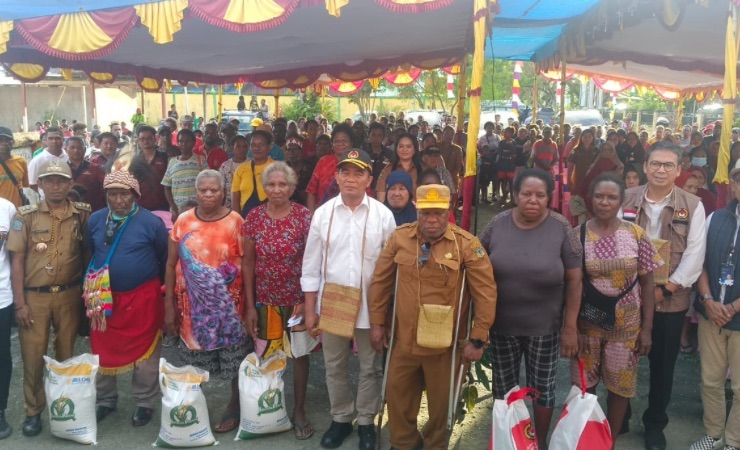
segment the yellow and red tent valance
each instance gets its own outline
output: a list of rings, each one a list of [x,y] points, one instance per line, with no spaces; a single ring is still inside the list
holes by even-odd
[[[362,88],[364,81],[360,81],[348,82],[337,81],[329,84],[331,90],[339,94],[354,94]]]
[[[383,78],[388,82],[396,86],[406,86],[411,84],[415,82],[421,76],[422,70],[417,68],[412,68],[409,70],[396,73],[389,73],[384,75]]]
[[[120,8],[120,9],[73,13],[20,20],[14,23],[15,29],[21,37],[38,50],[50,56],[57,58],[77,61],[101,57],[110,53],[124,41],[138,20],[134,8]]]
[[[613,80],[601,77],[592,76],[591,79],[597,87],[598,86],[601,90],[609,93],[616,94],[623,92],[632,88],[636,84],[633,82],[621,81],[617,80]]]
[[[12,64],[3,64],[7,73],[17,80],[28,83],[34,83],[43,79],[46,75],[48,71],[48,67],[36,64],[18,63]]]
[[[679,100],[681,96],[680,92],[672,90],[661,88],[662,87],[653,86],[653,90],[664,100],[671,101],[675,101]]]
[[[249,32],[266,30],[282,24],[292,13],[299,4],[299,0],[189,0],[189,8],[193,15],[210,24],[235,32]]]
[[[375,0],[377,4],[381,5],[394,12],[407,13],[417,13],[433,11],[446,6],[452,3],[452,0]]]
[[[556,69],[546,70],[540,70],[539,75],[548,81],[553,82],[557,82],[561,81],[561,77],[562,75],[560,70]],[[565,81],[570,81],[575,75],[575,73],[566,70],[566,76]]]
[[[136,80],[137,84],[146,92],[157,92],[161,90],[163,84],[163,80],[159,80],[151,78],[141,78],[137,77]]]

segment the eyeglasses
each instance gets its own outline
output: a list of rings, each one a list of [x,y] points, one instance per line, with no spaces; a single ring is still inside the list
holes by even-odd
[[[653,160],[648,163],[648,165],[652,170],[656,171],[660,169],[662,167],[667,172],[671,172],[676,169],[677,165],[676,163],[672,162],[666,162],[662,163],[658,161]]]
[[[429,259],[429,255],[431,247],[431,245],[429,242],[425,242],[420,246],[422,253],[418,258],[417,262],[420,267],[424,267]]]

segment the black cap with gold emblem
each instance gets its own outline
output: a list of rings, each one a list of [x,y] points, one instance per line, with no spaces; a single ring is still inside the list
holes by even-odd
[[[353,164],[362,169],[368,170],[372,172],[372,160],[368,153],[363,150],[359,149],[349,149],[342,154],[337,165],[338,169],[342,164],[349,163]]]

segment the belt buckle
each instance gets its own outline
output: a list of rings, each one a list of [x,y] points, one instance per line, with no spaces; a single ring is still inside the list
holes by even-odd
[[[57,285],[53,285],[55,286],[50,286],[49,291],[51,293],[57,293],[61,290],[61,286]]]

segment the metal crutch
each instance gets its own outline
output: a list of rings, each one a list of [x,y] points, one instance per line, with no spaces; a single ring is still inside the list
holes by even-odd
[[[376,450],[380,450],[381,440],[381,436],[383,419],[386,401],[386,389],[391,355],[392,351],[395,334],[395,325],[397,301],[397,295],[399,272],[399,270],[397,266],[396,271],[394,292],[393,301],[393,307],[390,338],[387,351],[382,382],[380,404],[376,429]]]
[[[461,364],[460,375],[455,376],[455,369],[456,355],[459,343],[458,339],[463,300],[466,282],[466,272],[463,268],[462,278],[463,277],[459,299],[457,317],[455,330],[451,363],[449,399],[447,425],[448,434],[450,435],[454,426],[454,422],[456,407],[456,400],[458,396],[458,392],[461,381],[464,364]]]

